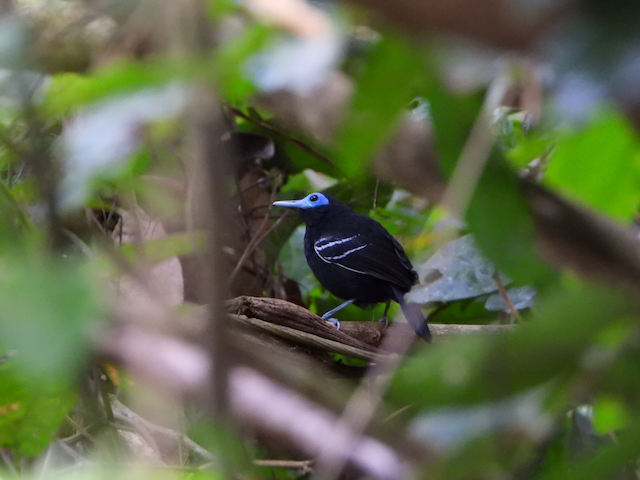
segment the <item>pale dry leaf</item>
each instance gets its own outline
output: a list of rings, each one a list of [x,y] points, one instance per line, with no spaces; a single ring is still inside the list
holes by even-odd
[[[132,275],[123,275],[119,280],[118,290],[119,300],[130,308],[137,307],[144,309],[152,304],[158,304],[166,306],[175,306],[183,303],[183,280],[181,264],[176,256],[155,265],[141,265],[135,279]],[[138,207],[130,211],[126,211],[122,214],[120,222],[113,233],[114,240],[118,243],[129,244],[140,244],[147,241],[166,237],[166,232],[160,222],[150,217]]]

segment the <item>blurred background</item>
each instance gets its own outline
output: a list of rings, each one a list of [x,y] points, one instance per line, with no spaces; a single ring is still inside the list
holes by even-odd
[[[640,474],[640,336],[638,321],[640,290],[639,206],[640,197],[640,3],[631,1],[379,0],[328,1],[278,0],[0,0],[0,475],[8,478],[333,479],[638,479]],[[389,326],[379,322],[384,306],[365,311],[350,305],[340,314],[341,330],[316,317],[340,303],[312,276],[303,255],[304,226],[297,214],[270,207],[275,200],[298,199],[314,191],[326,192],[381,223],[403,245],[421,278],[407,298],[421,305],[435,336],[430,344],[414,336],[395,304]]]

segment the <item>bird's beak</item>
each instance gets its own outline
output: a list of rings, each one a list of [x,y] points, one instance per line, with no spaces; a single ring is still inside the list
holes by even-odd
[[[301,200],[290,200],[288,201],[277,201],[273,203],[273,206],[288,208],[299,209],[303,208],[303,204]]]

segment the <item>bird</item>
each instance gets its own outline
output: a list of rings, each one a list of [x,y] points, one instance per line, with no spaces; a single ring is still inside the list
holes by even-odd
[[[418,276],[401,245],[380,223],[369,217],[356,213],[345,204],[329,195],[316,192],[298,200],[284,200],[273,202],[274,206],[298,210],[305,224],[304,252],[308,265],[322,286],[344,302],[323,315],[323,319],[333,322],[339,330],[340,322],[332,316],[343,308],[351,304],[364,308],[380,303],[386,303],[382,320],[386,321],[391,300],[399,303],[407,320],[418,335],[426,340],[431,340],[431,334],[425,318],[418,304],[404,301],[404,296],[418,280]]]

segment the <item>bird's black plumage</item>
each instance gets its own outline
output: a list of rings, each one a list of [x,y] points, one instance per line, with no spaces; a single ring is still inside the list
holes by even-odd
[[[275,202],[274,205],[298,209],[305,223],[304,253],[309,266],[321,284],[335,296],[350,301],[361,307],[394,300],[400,304],[408,321],[417,333],[424,338],[429,339],[430,333],[425,319],[417,304],[404,304],[404,296],[419,279],[402,247],[377,221],[354,212],[345,204],[325,194],[314,193],[300,200]],[[335,313],[340,307],[328,313]]]

